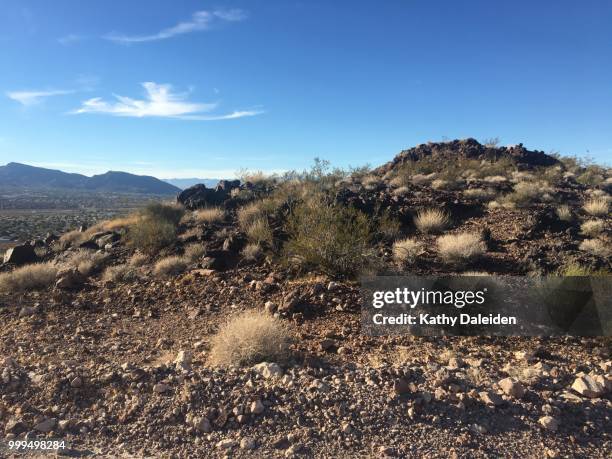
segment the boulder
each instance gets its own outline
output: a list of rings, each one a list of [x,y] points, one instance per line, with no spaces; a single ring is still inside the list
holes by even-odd
[[[19,245],[12,248],[8,249],[4,255],[3,263],[12,263],[17,265],[21,265],[35,262],[38,258],[36,254],[32,245],[28,244],[22,244],[24,245]]]
[[[64,290],[74,290],[78,289],[83,286],[87,278],[76,269],[72,268],[73,269],[67,269],[59,272],[57,276],[57,280],[55,286],[57,289]]]
[[[498,384],[505,394],[515,398],[521,398],[525,393],[525,388],[520,382],[513,378],[506,378],[499,381]]]
[[[189,210],[194,210],[206,207],[223,205],[231,196],[230,194],[231,190],[239,186],[239,181],[222,181],[213,189],[208,188],[203,184],[198,184],[184,190],[177,197],[177,202],[181,204]]]
[[[605,388],[603,384],[599,381],[589,375],[585,375],[577,378],[572,385],[571,388],[578,393],[583,396],[589,398],[598,398],[602,396],[605,392]]]

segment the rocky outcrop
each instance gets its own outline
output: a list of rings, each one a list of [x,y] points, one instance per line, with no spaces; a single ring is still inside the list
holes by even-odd
[[[12,248],[8,249],[4,255],[3,263],[12,263],[18,265],[26,264],[31,263],[37,260],[37,256],[32,245],[28,244],[22,244],[24,245],[19,245]]]
[[[231,191],[240,186],[240,180],[221,180],[214,189],[208,188],[203,184],[198,184],[186,189],[177,196],[177,201],[188,209],[193,210],[210,206],[219,206],[224,204],[231,196]]]
[[[407,150],[402,151],[391,161],[374,170],[374,173],[382,175],[388,172],[399,168],[406,163],[431,158],[442,161],[459,159],[466,160],[485,160],[492,161],[506,158],[512,160],[521,166],[527,167],[540,166],[552,166],[560,163],[557,159],[541,151],[533,150],[528,150],[521,144],[502,147],[496,147],[483,145],[473,138],[444,142],[433,142],[422,144]]]

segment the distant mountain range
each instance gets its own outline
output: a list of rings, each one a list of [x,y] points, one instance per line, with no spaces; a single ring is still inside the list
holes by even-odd
[[[183,178],[185,179],[177,178],[171,179],[164,179],[164,181],[182,189],[185,189],[197,184],[203,184],[209,188],[213,188],[216,186],[220,179],[204,178]]]
[[[182,189],[151,176],[141,176],[123,172],[111,171],[90,177],[83,175],[38,167],[12,162],[0,167],[0,187],[16,187],[32,189],[68,189],[105,192],[162,195],[173,195],[179,193]]]

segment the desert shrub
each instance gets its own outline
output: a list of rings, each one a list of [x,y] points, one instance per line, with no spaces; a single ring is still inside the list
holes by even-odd
[[[410,182],[415,185],[423,186],[428,184],[432,182],[435,178],[436,177],[436,173],[433,173],[429,174],[416,174],[411,176],[410,178]]]
[[[362,185],[368,190],[374,190],[381,186],[381,182],[380,178],[373,175],[369,175],[364,177],[361,180]]]
[[[169,222],[175,226],[179,224],[185,213],[185,209],[181,205],[175,204],[151,203],[144,208],[142,212],[145,219],[155,221],[165,221]]]
[[[483,181],[487,183],[494,184],[504,183],[508,181],[507,177],[500,175],[497,175],[493,176],[484,176]]]
[[[128,261],[128,265],[135,267],[139,267],[144,265],[148,263],[149,259],[147,255],[139,253],[135,253]]]
[[[241,229],[246,232],[246,229],[254,222],[262,218],[266,218],[271,215],[276,211],[278,205],[277,201],[271,198],[267,198],[249,204],[242,207],[238,210],[237,215],[238,223]]]
[[[81,249],[71,254],[71,255],[66,263],[67,266],[75,268],[83,275],[88,276],[97,270],[106,258],[104,254],[90,250],[85,249]]]
[[[584,222],[581,226],[581,233],[587,236],[594,237],[600,235],[604,231],[605,227],[605,222],[602,220],[591,220]]]
[[[463,233],[459,234],[452,234],[440,236],[437,241],[437,245],[439,254],[444,261],[454,264],[464,264],[475,260],[484,254],[484,246],[479,235],[468,233]]]
[[[215,223],[223,221],[225,217],[225,212],[221,209],[217,207],[213,207],[211,208],[201,209],[194,212],[193,216],[194,220],[200,223]]]
[[[254,243],[261,244],[271,244],[273,241],[273,235],[272,230],[270,226],[266,217],[260,217],[253,221],[248,224],[244,230],[249,240]]]
[[[260,259],[263,255],[263,251],[260,245],[256,243],[249,243],[242,249],[241,253],[244,259],[248,261],[255,261]]]
[[[393,218],[389,213],[390,212],[385,211],[378,219],[377,226],[377,233],[386,239],[393,240],[397,238],[401,233],[401,224],[399,220]]]
[[[527,207],[535,202],[542,201],[546,194],[552,193],[553,191],[547,184],[537,181],[520,181],[514,187],[514,191],[504,196],[501,200],[506,207]]]
[[[290,334],[285,325],[282,321],[262,312],[246,312],[229,320],[212,339],[210,357],[213,364],[223,366],[238,366],[251,365],[265,361],[272,362],[279,362],[287,359],[291,342]]]
[[[464,197],[469,199],[473,199],[481,201],[485,201],[491,199],[496,195],[495,191],[488,189],[475,188],[473,189],[468,189],[463,192]]]
[[[487,147],[490,148],[494,148],[498,146],[500,142],[500,138],[498,137],[493,137],[489,138],[483,139],[482,144]]]
[[[596,186],[600,184],[604,181],[605,177],[604,178],[605,171],[600,166],[592,165],[588,165],[585,170],[576,177],[576,181],[584,185],[591,186]]]
[[[42,263],[23,266],[12,271],[0,274],[0,291],[5,292],[19,292],[45,288],[51,285],[55,282],[57,271],[57,267],[49,263]]]
[[[156,263],[154,267],[154,273],[159,276],[166,276],[177,275],[181,273],[186,269],[188,262],[184,257],[174,256],[163,258]]]
[[[433,189],[440,190],[449,190],[453,188],[452,183],[447,180],[441,179],[436,179],[431,182],[431,186]]]
[[[439,232],[448,226],[449,222],[449,217],[445,212],[438,209],[427,209],[429,210],[420,211],[414,221],[416,227],[423,233],[435,233]]]
[[[423,253],[424,249],[423,243],[411,238],[407,238],[394,243],[392,248],[393,258],[395,262],[401,266],[414,263],[414,262],[419,255]]]
[[[603,197],[597,197],[599,198],[594,198],[587,201],[584,205],[584,210],[589,214],[593,216],[600,217],[607,216],[609,211],[609,207],[608,200]]]
[[[122,282],[135,280],[137,277],[137,275],[133,265],[127,264],[122,264],[120,265],[112,266],[107,268],[104,272],[102,276],[102,281],[107,282]]]
[[[60,236],[58,242],[61,247],[69,247],[78,243],[84,242],[86,237],[85,233],[77,230],[72,230]]]
[[[287,227],[289,238],[285,246],[285,254],[288,260],[296,261],[306,266],[317,267],[331,276],[339,275],[354,275],[369,266],[372,260],[372,251],[369,245],[371,238],[371,232],[368,217],[357,209],[342,206],[329,204],[320,199],[313,199],[296,207],[288,218]]]
[[[405,196],[409,194],[410,193],[410,189],[406,186],[401,186],[393,191],[392,194],[395,196]]]
[[[188,260],[192,262],[197,260],[201,258],[204,254],[206,250],[204,246],[200,244],[191,244],[184,248],[184,257]]]
[[[128,235],[131,244],[142,251],[148,253],[154,253],[167,246],[176,240],[176,225],[166,219],[145,218],[130,228]]]
[[[569,277],[576,276],[607,276],[611,274],[609,270],[605,269],[601,269],[595,270],[594,269],[580,264],[576,262],[570,262],[558,270],[558,275],[563,276]]]
[[[571,221],[573,217],[570,206],[565,205],[561,205],[563,206],[559,206],[556,210],[556,213],[559,219],[563,221]]]
[[[579,249],[581,250],[600,257],[606,258],[610,256],[612,252],[609,244],[606,244],[603,240],[599,239],[588,239],[580,242]]]
[[[405,176],[399,176],[399,175],[394,177],[389,180],[389,185],[393,187],[402,187],[408,185],[409,182]]]

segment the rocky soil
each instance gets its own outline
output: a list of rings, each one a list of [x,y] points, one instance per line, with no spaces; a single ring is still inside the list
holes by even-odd
[[[155,276],[152,260],[141,267],[133,280],[105,281],[100,274],[104,267],[124,264],[134,253],[120,229],[97,233],[79,246],[105,255],[102,267],[87,276],[61,273],[56,286],[34,291],[0,293],[0,457],[12,457],[3,447],[10,439],[63,438],[70,446],[62,455],[97,457],[307,457],[338,458],[361,457],[610,457],[612,453],[612,356],[609,338],[370,337],[360,334],[360,295],[357,282],[293,269],[270,257],[248,262],[239,255],[245,238],[236,224],[236,200],[231,181],[225,189],[188,195],[194,206],[209,196],[226,204],[227,219],[213,223],[182,222],[176,243],[162,251],[162,255],[181,254],[187,244],[203,245],[203,254],[181,274],[166,278]],[[413,234],[412,220],[420,208],[443,207],[453,219],[452,231],[478,231],[487,243],[487,255],[470,269],[499,274],[553,273],[570,257],[591,268],[610,268],[610,259],[580,251],[580,223],[558,220],[553,203],[539,202],[526,209],[492,208],[463,196],[464,189],[444,190],[413,184],[400,196],[384,177],[395,165],[379,170],[380,183],[365,187],[352,181],[334,195],[336,202],[356,206],[375,219],[381,206],[402,222],[405,233]],[[212,337],[229,316],[254,308],[275,315],[286,323],[295,339],[289,360],[239,368],[214,368],[209,361]],[[419,274],[454,274],[436,255],[434,236],[423,235],[425,251],[409,271]],[[57,247],[54,238],[37,243],[36,256],[45,261],[68,259],[78,247]],[[568,179],[556,190],[577,213],[585,199],[586,187]],[[391,270],[391,243],[381,238],[375,249]],[[516,146],[511,153],[520,160],[550,161]],[[456,147],[472,160],[481,148],[465,142]],[[11,260],[0,267],[0,273],[14,269]],[[611,223],[609,215],[604,218],[607,237]],[[400,165],[409,154],[403,153],[394,162]]]

